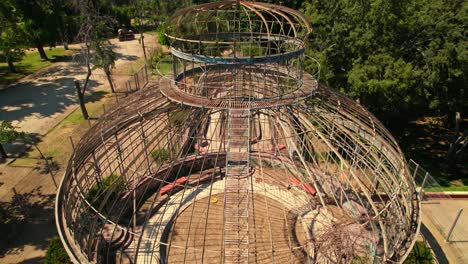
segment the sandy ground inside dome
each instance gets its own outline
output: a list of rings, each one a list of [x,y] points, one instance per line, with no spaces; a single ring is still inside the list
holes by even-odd
[[[223,194],[213,196],[218,202],[210,202],[208,197],[198,200],[179,214],[172,229],[172,234],[169,239],[170,245],[168,252],[168,263],[219,263],[222,257],[223,243]],[[260,263],[284,262],[291,263],[302,263],[306,260],[299,253],[295,254],[293,248],[301,247],[289,231],[295,227],[295,220],[289,218],[287,209],[278,201],[260,194],[254,194],[250,199],[250,205],[249,212],[251,216],[249,224],[249,241],[251,245],[249,252],[249,262]],[[203,217],[209,212],[208,217]]]
[[[172,194],[160,209],[148,219],[146,225],[137,227],[137,233],[144,232],[137,258],[137,262],[158,263],[161,256],[161,251],[166,252],[169,263],[197,263],[202,261],[206,263],[219,263],[222,257],[223,243],[224,191],[225,180],[218,180],[211,185],[207,183],[200,185],[196,188],[187,188]],[[306,236],[304,228],[296,229],[296,221],[298,214],[303,212],[308,202],[312,197],[303,191],[296,188],[286,189],[286,183],[289,176],[285,171],[272,168],[263,168],[261,173],[258,168],[253,175],[249,205],[249,243],[253,245],[249,250],[249,262],[264,263],[270,263],[278,261],[292,263],[303,263],[305,259],[305,254],[298,241],[304,241]],[[135,240],[125,251],[130,255],[134,255],[134,250],[137,242]],[[199,174],[193,174],[189,177],[197,178]],[[161,245],[168,244],[167,248]]]

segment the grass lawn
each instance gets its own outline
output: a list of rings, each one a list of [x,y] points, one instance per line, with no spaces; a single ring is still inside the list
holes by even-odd
[[[453,185],[449,185],[451,186],[433,187],[424,188],[425,193],[426,192],[468,192],[468,186],[465,185],[461,186]]]
[[[45,49],[47,55],[49,59],[48,61],[41,60],[38,51],[31,52],[26,54],[21,61],[14,63],[17,73],[11,73],[8,71],[7,62],[0,62],[0,89],[4,89],[10,84],[15,82],[24,77],[28,75],[36,72],[42,69],[51,65],[55,62],[64,61],[68,59],[70,55],[76,52],[76,50],[65,50],[62,48],[57,48],[49,49]]]
[[[158,62],[158,67],[159,73],[160,73],[164,76],[168,74],[172,71],[172,59],[170,55],[166,55],[168,56],[163,57],[159,63]],[[156,73],[158,73],[157,70]]]
[[[145,64],[145,60],[142,58],[121,66],[118,69],[114,70],[113,74],[118,75],[132,75],[139,71]],[[170,55],[165,55],[158,64],[158,68],[159,72],[163,75],[166,75],[172,71],[172,60]],[[159,74],[156,70],[155,68],[152,73]],[[150,70],[149,67],[148,70]]]

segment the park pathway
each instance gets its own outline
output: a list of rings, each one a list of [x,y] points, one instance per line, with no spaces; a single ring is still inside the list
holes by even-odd
[[[56,235],[55,221],[53,212],[56,189],[54,182],[59,182],[66,166],[61,166],[60,171],[55,174],[55,180],[39,168],[23,167],[13,167],[5,163],[0,163],[0,202],[1,208],[6,210],[4,216],[9,218],[8,224],[0,225],[0,232],[3,238],[0,242],[0,263],[42,263],[49,240]],[[0,91],[0,120],[10,121],[22,131],[33,134],[40,138],[48,133],[70,113],[78,107],[75,98],[74,79],[82,80],[85,76],[84,69],[71,60],[55,63],[51,66],[24,78],[10,87]],[[127,66],[133,61],[143,57],[141,48],[137,40],[122,42],[110,40],[115,44],[119,59],[116,63],[116,69]],[[97,70],[93,80],[93,91],[99,91],[108,89],[105,80],[99,77],[100,73]],[[152,39],[154,44],[154,38],[146,37],[147,42]]]
[[[27,76],[6,89],[0,90],[0,120],[8,121],[19,128],[18,130],[28,133],[35,137],[39,137],[43,136],[74,110],[78,107],[74,85],[74,80],[84,80],[86,75],[86,69],[78,63],[80,56],[74,55],[68,61],[54,63],[54,64],[31,75]],[[143,53],[138,40],[120,42],[116,39],[110,40],[116,47],[115,51],[118,55],[118,59],[115,64],[117,69],[128,66],[131,62],[143,57]],[[91,79],[91,91],[109,91],[108,84],[101,70],[95,70]],[[115,76],[115,82],[129,77],[121,76]],[[155,43],[153,37],[146,37],[148,43]],[[70,45],[71,48],[79,48],[79,45]],[[99,100],[100,98],[93,97],[92,100]],[[12,146],[6,149],[11,151]],[[18,151],[17,147],[13,150]],[[20,147],[19,151],[23,151]]]

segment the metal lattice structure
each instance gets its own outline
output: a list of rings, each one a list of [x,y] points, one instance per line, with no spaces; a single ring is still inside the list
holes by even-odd
[[[271,4],[241,1],[222,1],[182,9],[172,17],[167,35],[170,40],[173,63],[172,73],[131,96],[115,110],[106,114],[83,138],[76,147],[58,192],[56,211],[58,229],[67,251],[74,262],[125,263],[378,263],[403,261],[412,247],[420,225],[420,205],[413,181],[402,153],[395,140],[379,121],[359,104],[317,82],[317,75],[304,72],[305,41],[312,28],[303,15],[288,8]]]

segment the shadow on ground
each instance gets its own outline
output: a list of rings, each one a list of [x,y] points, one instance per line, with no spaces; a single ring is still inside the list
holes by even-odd
[[[54,222],[54,195],[48,195],[42,194],[40,186],[29,193],[20,194],[13,190],[15,193],[9,202],[0,202],[0,232],[2,235],[0,242],[0,258],[6,254],[13,254],[20,251],[26,246],[32,246],[39,249],[46,249],[48,245],[48,241],[53,238],[56,233]]]
[[[26,76],[35,73],[33,69],[30,64],[23,64],[15,63],[15,68],[16,72],[10,72],[5,62],[0,67],[0,90],[4,89],[8,89],[10,84],[13,83]],[[71,55],[57,55],[49,56],[49,60],[51,63],[71,61],[74,57],[72,53]]]
[[[445,254],[435,238],[429,230],[424,224],[421,224],[421,232],[434,252],[435,253],[435,257],[437,260],[439,264],[449,264],[449,262]]]
[[[63,77],[39,84],[31,81],[23,82],[10,89],[0,91],[0,115],[0,120],[10,121],[23,121],[28,118],[33,118],[48,117],[58,113],[64,112],[67,107],[76,103],[76,99],[74,87],[74,78],[70,77]],[[96,81],[90,80],[90,85],[94,86],[98,85]]]
[[[42,257],[36,257],[29,259],[16,263],[19,264],[31,264],[44,263],[44,258]]]
[[[117,52],[116,51],[117,58],[122,60],[129,61],[134,61],[138,59],[139,59],[139,57],[134,55],[129,55]]]

